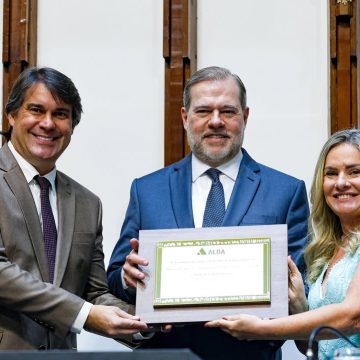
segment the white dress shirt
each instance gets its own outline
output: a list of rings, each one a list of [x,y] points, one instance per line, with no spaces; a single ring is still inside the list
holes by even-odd
[[[195,227],[198,228],[202,227],[204,213],[208,196],[211,188],[212,182],[209,176],[205,172],[211,167],[201,161],[192,153],[192,202],[193,218]],[[219,179],[223,186],[225,199],[225,209],[227,208],[238,173],[243,156],[241,150],[234,158],[218,167],[216,168],[221,172]]]
[[[38,213],[41,225],[42,226],[41,202],[40,195],[40,187],[34,178],[36,176],[40,173],[16,151],[10,140],[8,145],[11,152],[14,156],[20,167],[29,185]],[[58,213],[57,204],[56,179],[56,166],[49,172],[43,176],[50,182],[51,186],[49,190],[49,198],[57,230],[58,228]],[[88,302],[85,302],[71,327],[71,331],[75,333],[80,333],[84,325],[90,311],[92,304]],[[62,261],[56,256],[55,270],[56,269],[58,261]],[[61,246],[59,240],[57,243],[57,247]],[[54,276],[56,282],[56,273]],[[59,252],[57,248],[57,255]]]

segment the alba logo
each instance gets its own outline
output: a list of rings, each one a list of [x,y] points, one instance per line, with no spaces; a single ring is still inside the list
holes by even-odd
[[[203,248],[202,248],[198,251],[197,255],[225,255],[225,250],[223,249],[210,249],[207,253],[206,250]]]

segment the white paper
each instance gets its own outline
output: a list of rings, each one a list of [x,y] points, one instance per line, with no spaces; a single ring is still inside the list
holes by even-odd
[[[270,278],[269,269],[264,269],[264,239],[235,239],[226,241],[216,241],[162,242],[161,247],[161,264],[158,276],[155,280],[160,288],[158,294],[160,299],[157,303],[163,305],[177,303],[213,303],[251,301],[265,301],[270,300],[270,287],[264,291],[264,282]],[[265,243],[269,244],[270,240],[265,238]]]

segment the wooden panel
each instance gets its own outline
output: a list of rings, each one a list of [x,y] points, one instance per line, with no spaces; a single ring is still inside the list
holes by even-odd
[[[171,38],[170,31],[170,22],[171,24],[170,17],[170,5],[171,0],[163,0],[163,56],[165,60],[169,60],[170,56],[170,42]]]
[[[338,122],[337,101],[336,95],[337,93],[337,89],[336,82],[337,76],[336,65],[331,62],[330,69],[330,98],[331,120],[331,134],[332,134],[337,131],[338,127],[339,129]]]
[[[188,151],[185,132],[182,125],[181,114],[180,110],[182,106],[182,95],[185,84],[192,72],[196,70],[196,18],[197,0],[164,0],[163,47],[163,56],[165,60],[165,155],[164,163],[168,165],[182,158]]]
[[[350,74],[351,80],[351,90],[353,101],[351,101],[351,127],[358,127],[358,102],[357,104],[358,98],[358,77],[357,64],[353,62],[351,64],[351,76]]]
[[[351,81],[350,76],[350,29],[348,24],[340,22],[337,28],[338,48],[341,50],[338,52],[337,63],[337,93],[338,115],[338,123],[339,129],[342,129],[351,126],[350,120],[351,118],[351,89],[350,85]]]
[[[37,0],[4,0],[3,23],[3,104],[5,105],[11,88],[15,80],[22,71],[28,67],[36,65],[37,43]],[[2,130],[5,131],[8,129],[8,119],[3,115]]]
[[[336,5],[336,0],[330,0],[330,17],[329,21],[330,29],[330,39],[331,37],[330,46],[330,57],[331,59],[336,58],[336,41],[332,41],[336,39],[336,15],[335,8],[336,10],[335,3]]]
[[[358,112],[358,73],[357,69],[358,57],[358,46],[357,1],[339,3],[335,0],[330,0],[330,17],[329,21],[330,25],[330,96],[331,118],[331,133],[350,127],[356,127],[358,124],[357,116]]]
[[[356,16],[354,21],[355,25],[356,42],[355,43],[356,69],[360,69],[359,68],[360,64],[360,26],[359,22],[360,18],[360,5],[357,3],[355,4],[356,8],[355,14]],[[356,82],[357,100],[357,104],[355,105],[357,113],[356,115],[357,115],[354,123],[355,123],[358,128],[360,127],[360,121],[358,115],[360,115],[360,75],[358,71],[359,70],[355,70],[357,71],[356,78]]]

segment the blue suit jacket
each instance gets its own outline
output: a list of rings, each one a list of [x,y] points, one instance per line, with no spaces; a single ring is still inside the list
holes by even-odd
[[[180,161],[158,171],[133,181],[131,189],[130,201],[121,233],[110,260],[108,271],[108,279],[111,292],[122,299],[134,303],[135,299],[135,291],[131,289],[124,290],[121,281],[121,270],[127,256],[131,250],[129,239],[138,238],[139,230],[152,229],[189,228],[194,227],[192,208],[191,189],[192,179],[191,154]],[[261,224],[288,224],[288,244],[289,252],[295,261],[299,263],[306,240],[307,232],[307,221],[309,210],[304,182],[285,174],[255,162],[243,148],[243,157],[238,175],[226,212],[222,226],[252,225]],[[157,334],[151,339],[143,343],[143,347],[186,347],[191,349],[204,359],[221,359],[226,353],[226,359],[273,359],[277,348],[282,344],[278,342],[258,341],[239,341],[226,334],[218,329],[204,329],[198,325],[193,325],[180,328],[176,328],[166,334]]]

